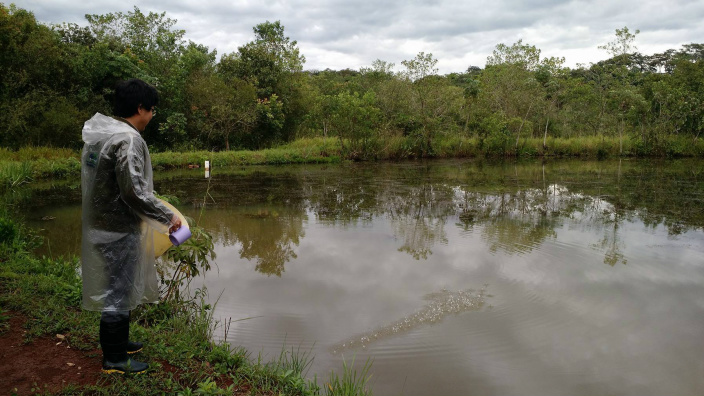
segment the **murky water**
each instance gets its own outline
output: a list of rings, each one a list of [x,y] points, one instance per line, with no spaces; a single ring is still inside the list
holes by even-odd
[[[160,173],[156,190],[183,198],[182,210],[215,235],[218,267],[203,280],[213,299],[219,297],[215,317],[231,321],[226,340],[269,358],[277,358],[283,344],[309,351],[316,357],[309,373],[323,383],[331,369],[341,371],[343,359],[358,366],[372,358],[372,383],[375,395],[598,395],[701,395],[704,391],[704,163],[700,161],[658,162],[632,161],[589,162],[569,161],[506,163],[442,161],[436,162],[214,170],[210,186],[199,171]],[[53,255],[77,253],[80,236],[80,190],[68,186],[45,189],[34,205],[26,207],[27,217],[50,238],[42,252]],[[216,337],[224,338],[222,327]]]

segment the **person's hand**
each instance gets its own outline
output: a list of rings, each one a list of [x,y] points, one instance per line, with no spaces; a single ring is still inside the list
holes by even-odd
[[[178,216],[174,215],[172,222],[173,225],[169,228],[169,232],[170,234],[176,231],[181,228],[182,224],[181,220]]]

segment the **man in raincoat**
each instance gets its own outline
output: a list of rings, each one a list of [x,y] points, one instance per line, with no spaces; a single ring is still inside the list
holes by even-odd
[[[82,155],[82,251],[83,307],[88,310],[101,311],[100,341],[103,352],[103,372],[141,372],[148,368],[147,364],[132,359],[127,355],[141,350],[143,344],[129,341],[129,325],[130,311],[140,304],[158,302],[159,296],[152,239],[156,232],[164,233],[176,231],[181,225],[181,221],[153,195],[153,175],[148,147],[140,134],[151,120],[159,95],[154,87],[137,78],[118,83],[115,93],[114,118],[97,113],[85,123],[82,133],[84,144]]]

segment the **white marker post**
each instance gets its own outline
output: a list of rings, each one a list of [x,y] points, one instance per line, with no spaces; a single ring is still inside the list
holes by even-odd
[[[206,159],[204,167],[205,169],[205,177],[206,179],[210,177],[210,161]]]

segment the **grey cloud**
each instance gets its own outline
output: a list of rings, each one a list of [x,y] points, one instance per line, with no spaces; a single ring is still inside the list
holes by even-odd
[[[463,65],[460,70],[450,69],[465,60],[481,66],[498,42],[509,44],[521,39],[543,50],[543,54],[598,54],[596,47],[612,39],[615,29],[625,26],[642,31],[635,45],[646,54],[649,48],[676,48],[683,43],[700,42],[704,32],[701,21],[704,16],[704,2],[687,0],[663,1],[605,0],[499,0],[490,2],[437,0],[391,1],[380,2],[331,0],[312,3],[306,0],[260,2],[221,0],[208,1],[172,0],[138,5],[142,11],[166,12],[168,17],[178,20],[177,27],[185,29],[187,38],[216,50],[221,54],[233,51],[253,38],[252,27],[261,22],[280,20],[290,38],[297,41],[307,59],[306,68],[314,69],[335,68],[358,68],[378,58],[399,64],[401,60],[413,58],[420,51],[433,53],[440,61],[441,73],[464,70],[469,65]],[[40,21],[51,23],[70,22],[85,24],[84,14],[100,14],[118,11],[130,11],[133,6],[120,1],[84,1],[80,3],[65,1],[16,0],[17,6],[33,11]],[[646,44],[644,37],[654,41]],[[574,65],[575,61],[567,60],[567,64]]]

